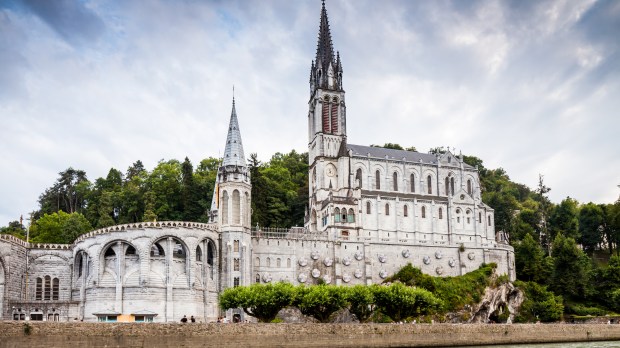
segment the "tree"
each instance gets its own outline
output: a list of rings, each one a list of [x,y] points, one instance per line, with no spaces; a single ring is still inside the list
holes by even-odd
[[[91,185],[87,179],[85,171],[81,170],[77,170],[70,167],[66,170],[59,173],[59,177],[52,187],[46,189],[44,193],[40,195],[39,200],[40,210],[36,213],[36,218],[46,213],[62,211],[69,213],[77,212],[81,212],[84,208],[86,204],[85,197]]]
[[[554,240],[552,248],[552,255],[554,262],[554,266],[551,283],[551,289],[556,293],[561,294],[573,299],[585,299],[593,293],[593,289],[591,281],[591,275],[592,268],[590,259],[585,254],[577,245],[574,239],[565,237],[559,233]]]
[[[603,209],[599,206],[591,202],[579,208],[578,221],[579,231],[581,236],[579,240],[585,251],[591,255],[596,248],[602,243],[603,239],[603,234],[602,236],[604,221],[604,216]]]
[[[264,285],[258,283],[247,286],[229,288],[223,291],[219,298],[220,307],[224,310],[232,308],[242,308],[246,314],[255,317],[262,322],[270,322],[274,320],[280,310],[290,305],[294,298],[295,294],[295,287],[289,283],[279,282]]]
[[[181,203],[181,164],[176,160],[163,161],[162,159],[150,174],[147,180],[147,190],[153,192],[154,196],[154,212],[160,220],[182,220]]]
[[[547,276],[544,265],[544,257],[545,253],[537,241],[535,241],[531,234],[527,233],[522,241],[514,244],[517,277],[522,280],[539,282],[540,283],[545,281]]]
[[[356,316],[356,317],[360,322],[364,322],[368,320],[372,314],[375,308],[374,301],[374,291],[371,287],[364,285],[356,285],[347,289],[347,296],[346,301],[350,304],[349,311]]]
[[[374,288],[374,294],[375,302],[380,311],[392,319],[393,321],[398,322],[406,318],[433,313],[441,307],[441,301],[435,297],[432,293],[424,289],[408,287],[400,283],[394,283],[388,286],[378,286]]]
[[[304,315],[312,316],[320,322],[324,323],[328,322],[333,314],[337,311],[347,306],[347,298],[346,289],[337,286],[321,284],[307,287],[298,287],[293,304],[299,308]]]
[[[99,200],[98,209],[98,213],[97,228],[101,228],[111,226],[115,224],[113,217],[114,212],[113,201],[113,194],[105,190],[101,195]]]
[[[13,222],[9,222],[8,226],[0,228],[0,234],[9,234],[22,239],[25,239],[26,235],[26,229],[20,221],[11,221]]]
[[[259,160],[256,153],[251,153],[248,163],[252,186],[251,192],[252,202],[251,201],[252,209],[252,215],[251,219],[252,225],[256,225],[267,226],[267,200],[268,190],[266,182],[261,173],[263,165]]]
[[[539,236],[538,240],[541,242],[542,246],[546,249],[548,254],[550,254],[551,239],[549,234],[548,225],[550,202],[547,196],[551,189],[544,184],[544,176],[539,173],[539,181],[538,186],[536,190],[537,198],[539,202],[539,211],[541,219],[540,223]]]
[[[525,298],[515,319],[516,322],[535,322],[539,320],[543,322],[552,322],[560,320],[564,310],[562,297],[554,295],[552,292],[548,291],[546,287],[535,282],[528,282],[516,281],[515,285],[523,291]]]
[[[183,220],[188,221],[198,221],[205,211],[200,204],[200,194],[194,180],[193,166],[187,156],[185,159],[181,166],[181,203]]]
[[[578,240],[580,236],[579,231],[578,206],[578,202],[570,197],[567,197],[557,206],[553,210],[549,218],[549,226],[550,234],[553,238],[561,233],[566,237]]]
[[[76,238],[82,234],[92,230],[92,227],[86,218],[81,213],[73,213],[69,214],[62,211],[50,214],[46,214],[31,225],[30,230],[31,238],[33,242],[42,243],[49,243],[68,244],[73,242]]]

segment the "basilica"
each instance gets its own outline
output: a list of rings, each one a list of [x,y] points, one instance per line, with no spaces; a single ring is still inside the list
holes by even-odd
[[[376,284],[409,263],[433,276],[457,276],[474,270],[484,263],[496,262],[498,272],[515,280],[514,252],[494,225],[494,210],[482,202],[478,170],[453,153],[431,154],[350,144],[347,140],[347,119],[341,55],[334,51],[325,3],[321,8],[316,56],[311,64],[308,112],[309,198],[304,226],[281,229],[251,227],[251,185],[234,98],[222,164],[218,170],[209,223],[173,221],[155,221],[112,226],[86,233],[70,244],[32,244],[8,235],[0,235],[0,320],[167,322],[179,321],[184,315],[192,315],[202,322],[214,321],[222,315],[234,320],[250,319],[240,310],[221,311],[218,306],[218,294],[226,288],[255,283],[285,282],[310,285],[320,283],[341,285]]]

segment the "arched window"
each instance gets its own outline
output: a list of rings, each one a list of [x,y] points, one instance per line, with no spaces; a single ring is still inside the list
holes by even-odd
[[[335,208],[334,212],[334,216],[335,222],[340,222],[340,210],[339,208]]]
[[[281,266],[281,260],[282,259],[278,258],[276,260],[276,267],[280,268]]]
[[[421,209],[421,216],[422,218],[426,218],[426,210],[425,206],[422,206]]]
[[[330,113],[329,102],[329,96],[325,96],[325,98],[322,103],[322,129],[324,133],[330,133],[330,118],[329,111]]]
[[[199,245],[198,247],[197,245],[196,250],[196,261],[200,262],[201,260],[202,262],[202,251]]]
[[[481,223],[481,214],[479,211],[478,222]]]
[[[233,224],[240,224],[241,220],[241,215],[240,210],[241,212],[240,205],[240,194],[238,190],[234,190],[233,193],[233,211],[232,209],[233,217]]]
[[[398,191],[398,176],[397,172],[394,172],[393,175],[393,189],[394,191]]]
[[[467,182],[467,191],[469,195],[472,195],[472,185],[471,180],[468,179]]]
[[[466,216],[467,224],[470,224],[471,222],[471,211],[469,210],[466,211]]]
[[[255,259],[255,267],[260,267],[260,259],[261,258],[257,257]]]
[[[255,281],[255,283],[260,283],[260,275],[258,274],[256,274]]]
[[[351,207],[348,211],[347,218],[347,222],[351,223],[355,222],[355,218],[354,211]]]
[[[415,180],[415,174],[412,173],[410,176],[410,190],[411,192],[415,192],[415,185],[416,187]]]
[[[129,245],[128,245],[126,249],[125,254],[126,256],[135,255],[136,255],[136,250],[133,246]]]
[[[43,288],[42,290],[43,284],[43,279],[39,277],[37,278],[36,279],[35,298],[35,300],[42,300],[43,298]]]
[[[488,219],[488,226],[491,226],[491,217],[489,214]]]
[[[49,276],[45,276],[44,279],[44,300],[48,301],[51,300],[51,277]]]
[[[408,207],[409,206],[405,205],[403,207],[403,216],[406,217],[408,216]]]
[[[228,224],[228,202],[229,200],[227,191],[224,191],[223,193],[222,204],[221,208],[222,220],[221,220],[223,224]]]
[[[55,301],[59,300],[59,279],[57,278],[53,278],[52,283],[52,300],[56,300]]]
[[[185,259],[187,254],[185,248],[182,243],[178,240],[177,239],[173,239],[172,241],[173,245],[173,258],[180,259]]]
[[[457,223],[460,223],[461,219],[460,214],[461,214],[461,210],[460,209],[456,209],[456,215]]]
[[[336,133],[338,132],[338,109],[339,105],[337,96],[332,99],[331,110],[331,132],[335,134]]]
[[[110,245],[106,250],[104,254],[104,257],[115,257],[116,255],[112,245]]]
[[[427,192],[428,194],[432,194],[432,178],[429,174],[427,177]]]
[[[441,207],[439,207],[438,213],[438,217],[439,219],[443,219],[443,212]]]
[[[239,240],[234,240],[233,247],[233,251],[235,252],[239,252]]]
[[[240,284],[240,278],[238,277],[234,277],[233,283],[233,287],[238,287]]]
[[[271,261],[269,257],[267,257],[266,264],[267,267],[271,267]]]
[[[447,176],[445,179],[445,189],[446,195],[449,195],[449,179]]]
[[[291,259],[289,258],[287,258],[287,268],[290,268],[291,266]]]
[[[389,215],[390,211],[389,203],[388,205],[386,202],[385,209],[385,214],[386,216]]]
[[[209,241],[208,243],[207,241],[207,263],[211,266],[213,266],[214,262],[215,247],[214,246],[213,242]]]
[[[250,226],[251,224],[251,200],[250,196],[248,192],[245,192],[245,206],[246,222],[245,221],[246,226]]]
[[[454,195],[455,189],[454,190],[455,183],[454,185],[455,180],[454,182],[454,177],[452,177],[450,181],[451,187],[451,195]]]
[[[371,205],[370,201],[367,201],[366,204],[366,212],[367,214],[371,214]]]
[[[239,271],[240,269],[240,262],[238,258],[235,258],[234,261],[234,265],[233,270],[235,271]]]
[[[342,208],[341,211],[341,221],[344,223],[348,221],[347,214],[347,210],[346,208]]]
[[[356,172],[356,180],[358,180],[359,184],[359,188],[361,188],[363,187],[362,172],[361,168],[358,168]]]
[[[378,169],[375,174],[375,188],[376,190],[380,190],[381,187],[380,182],[380,172]]]
[[[150,256],[153,257],[161,257],[165,256],[165,252],[163,247],[162,247],[159,242],[155,243],[151,246]]]

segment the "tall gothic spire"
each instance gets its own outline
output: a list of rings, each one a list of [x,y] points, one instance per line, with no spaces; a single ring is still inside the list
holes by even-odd
[[[310,86],[312,95],[317,88],[333,90],[342,90],[342,72],[339,54],[335,54],[334,51],[330,29],[327,13],[324,0],[322,4],[316,54],[315,60],[311,63]]]
[[[323,0],[322,5],[318,38],[317,48],[316,53],[316,65],[321,67],[326,70],[329,66],[330,63],[335,66],[333,45],[331,35],[325,3]]]
[[[235,105],[235,100],[233,95],[231,116],[229,126],[222,166],[227,166],[232,165],[245,167],[246,165],[240,131],[239,128]]]

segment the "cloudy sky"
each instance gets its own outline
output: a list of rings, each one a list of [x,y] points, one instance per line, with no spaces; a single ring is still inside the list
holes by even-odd
[[[150,171],[160,159],[189,159],[195,163],[223,152],[230,111],[233,85],[245,151],[267,161],[273,153],[307,149],[307,112],[309,67],[315,53],[321,2],[317,0],[194,1],[0,0],[0,151],[0,227],[37,208],[37,198],[68,166],[85,170],[91,180],[104,176],[112,166],[124,172],[131,163],[141,159]],[[365,145],[392,142],[426,151],[432,147],[445,146],[480,157],[488,168],[503,167],[513,180],[535,188],[539,173],[544,175],[552,200],[558,202],[568,195],[583,202],[611,203],[620,196],[620,1],[499,1],[327,0],[327,7],[335,49],[340,51],[344,68],[349,143]]]

